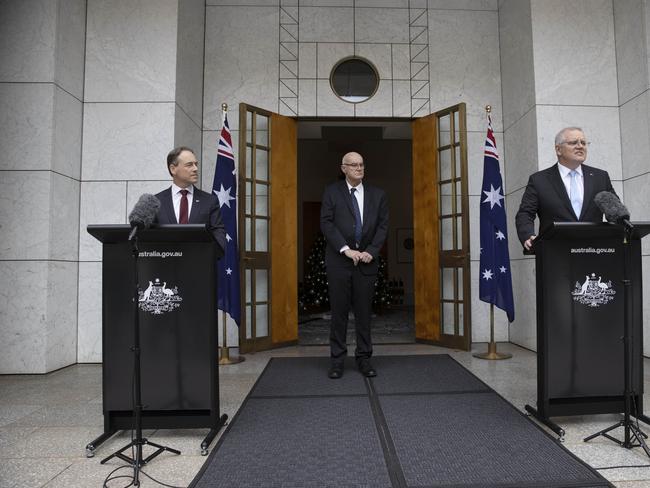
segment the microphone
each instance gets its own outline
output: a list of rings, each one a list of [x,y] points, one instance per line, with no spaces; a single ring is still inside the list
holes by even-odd
[[[130,242],[135,236],[138,229],[149,228],[154,221],[161,204],[156,196],[149,194],[142,194],[128,217],[132,229],[128,239]]]
[[[601,191],[595,195],[594,202],[597,206],[605,215],[608,222],[613,222],[619,224],[623,224],[627,229],[631,230],[634,226],[629,222],[630,216],[630,211],[624,206],[616,195],[607,191]]]

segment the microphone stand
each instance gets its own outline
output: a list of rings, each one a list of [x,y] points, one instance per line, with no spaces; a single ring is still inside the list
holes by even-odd
[[[631,247],[633,227],[626,219],[623,226],[625,235],[623,248],[624,252],[623,284],[624,300],[624,333],[623,337],[624,351],[624,416],[622,420],[615,424],[585,438],[583,442],[587,442],[598,436],[605,437],[628,449],[635,447],[641,447],[650,458],[650,450],[644,440],[649,437],[638,428],[638,422],[632,421],[631,416],[632,404],[635,408],[635,418],[638,414],[636,407],[636,394],[632,386],[633,357],[632,348],[632,339],[633,333],[631,324],[632,318],[632,284],[630,279],[631,259]],[[624,440],[622,441],[611,436],[609,432],[619,427],[624,427]]]
[[[139,228],[135,225],[129,237],[132,247],[134,279],[133,310],[134,314],[133,340],[134,366],[134,382],[133,386],[134,394],[134,423],[135,437],[125,446],[102,460],[99,464],[104,464],[114,457],[118,457],[134,468],[133,480],[133,486],[140,486],[139,476],[141,468],[164,451],[168,451],[180,455],[180,451],[154,443],[142,437],[142,414],[143,408],[141,394],[140,321],[139,304],[139,284],[138,261],[139,252],[137,232]],[[144,444],[156,448],[155,452],[143,459],[142,449]],[[132,458],[122,452],[130,448],[132,449]]]

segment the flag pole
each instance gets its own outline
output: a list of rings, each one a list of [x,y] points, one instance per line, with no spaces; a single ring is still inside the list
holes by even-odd
[[[225,310],[222,310],[222,345],[220,349],[220,356],[219,365],[226,365],[237,364],[244,361],[246,358],[240,355],[235,358],[231,358],[229,354],[229,349],[227,345],[227,315]],[[226,103],[222,103],[221,107],[223,114],[227,114],[228,107]]]
[[[491,360],[495,360],[508,359],[512,357],[512,354],[508,353],[501,353],[497,351],[496,343],[494,339],[494,304],[490,302],[490,341],[488,345],[488,351],[485,353],[474,353],[473,356],[477,358]],[[492,106],[486,105],[485,110],[488,117],[491,112]]]

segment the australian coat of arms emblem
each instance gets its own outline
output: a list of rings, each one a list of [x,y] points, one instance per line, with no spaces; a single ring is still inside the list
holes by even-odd
[[[172,311],[179,307],[183,299],[179,294],[177,287],[171,288],[167,286],[167,282],[160,282],[159,277],[153,281],[149,281],[148,286],[144,291],[138,288],[139,300],[139,306],[142,311],[148,312],[157,315]]]
[[[598,307],[607,303],[613,299],[616,292],[613,288],[611,281],[604,282],[601,276],[596,276],[595,272],[590,275],[586,275],[584,282],[576,281],[572,295],[574,300],[584,305],[591,307]]]

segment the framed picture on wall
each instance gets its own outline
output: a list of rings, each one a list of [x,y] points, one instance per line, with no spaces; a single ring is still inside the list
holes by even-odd
[[[397,260],[398,263],[412,263],[413,261],[414,244],[413,235],[413,228],[396,228],[396,238]]]

